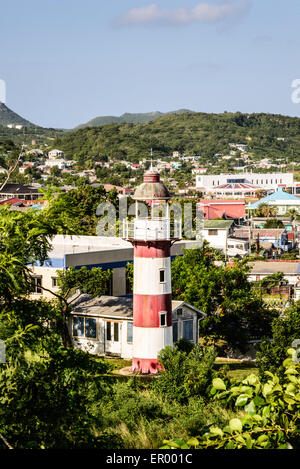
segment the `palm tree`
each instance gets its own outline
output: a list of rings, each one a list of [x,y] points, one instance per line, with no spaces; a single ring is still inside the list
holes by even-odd
[[[264,217],[269,218],[269,217],[274,218],[276,218],[278,211],[277,207],[268,205],[267,203],[261,203],[256,211],[256,216],[260,217]]]
[[[294,208],[289,209],[286,213],[286,215],[290,217],[291,222],[295,221],[298,215],[298,211]]]
[[[255,191],[255,196],[259,199],[263,198],[265,194],[265,191],[263,189],[259,189]]]

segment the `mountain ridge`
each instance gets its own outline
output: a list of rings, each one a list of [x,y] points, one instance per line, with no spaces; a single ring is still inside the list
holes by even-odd
[[[92,119],[86,123],[76,126],[73,130],[75,130],[86,127],[96,127],[102,125],[114,124],[131,123],[146,123],[156,119],[163,116],[171,114],[193,113],[196,112],[186,109],[180,109],[178,110],[172,111],[164,113],[159,111],[154,111],[146,113],[130,113],[126,112],[119,116],[98,116]]]

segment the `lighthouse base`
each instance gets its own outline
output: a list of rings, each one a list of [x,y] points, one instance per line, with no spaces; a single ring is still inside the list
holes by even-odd
[[[145,359],[133,358],[132,362],[132,366],[131,368],[132,372],[138,372],[144,374],[157,374],[159,370],[163,370],[164,369],[157,359]]]

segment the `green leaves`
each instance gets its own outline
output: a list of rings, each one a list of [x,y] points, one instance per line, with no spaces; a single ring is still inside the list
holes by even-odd
[[[235,403],[235,406],[238,407],[242,407],[246,405],[249,399],[249,395],[245,394],[240,394],[242,395],[239,395]]]
[[[283,362],[286,370],[284,382],[280,381],[275,373],[267,372],[265,376],[269,378],[267,382],[262,383],[256,375],[250,375],[240,383],[236,383],[232,386],[225,386],[223,379],[215,378],[212,383],[212,400],[227,398],[223,401],[230,409],[233,403],[236,415],[230,419],[228,423],[223,428],[213,425],[201,435],[197,437],[199,444],[199,448],[232,449],[239,449],[243,448],[252,449],[275,449],[300,448],[300,364],[292,362],[290,358]],[[288,354],[292,355],[293,351],[289,349]]]
[[[219,378],[215,378],[212,383],[213,387],[217,390],[226,390],[226,386],[223,380]]]
[[[241,420],[237,418],[236,418],[229,420],[229,427],[232,432],[241,432],[243,427]]]

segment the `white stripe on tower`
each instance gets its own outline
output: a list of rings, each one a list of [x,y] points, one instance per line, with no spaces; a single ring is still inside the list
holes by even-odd
[[[165,294],[171,294],[171,266],[170,257],[162,258],[155,258],[135,257],[134,262],[134,294],[156,295]]]

